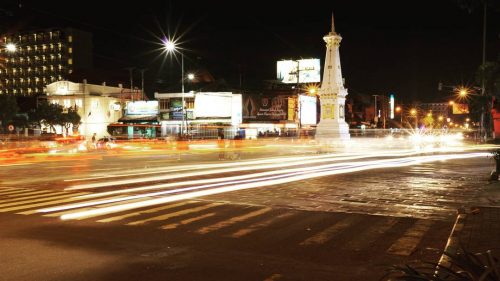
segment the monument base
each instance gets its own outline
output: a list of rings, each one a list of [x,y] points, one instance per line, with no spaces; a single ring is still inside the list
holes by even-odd
[[[317,126],[315,135],[315,139],[319,141],[326,142],[331,141],[348,140],[350,139],[349,128],[348,124],[344,121],[339,122],[332,120],[322,120]]]

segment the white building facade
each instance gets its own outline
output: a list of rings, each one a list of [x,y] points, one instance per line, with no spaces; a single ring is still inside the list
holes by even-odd
[[[65,109],[76,106],[77,111],[81,118],[81,123],[78,128],[78,134],[90,138],[94,133],[98,137],[107,136],[107,126],[118,121],[123,115],[123,109],[129,100],[124,98],[125,96],[123,87],[112,87],[104,85],[87,84],[84,80],[83,83],[75,83],[68,81],[57,81],[46,86],[45,90],[48,102],[62,105]],[[57,127],[57,133],[64,133],[63,128]],[[70,133],[74,130],[70,129]]]
[[[229,92],[190,92],[188,93],[155,93],[155,99],[158,100],[162,136],[179,133],[181,131],[200,125],[209,125],[213,124],[233,126],[238,127],[242,122],[242,95]]]

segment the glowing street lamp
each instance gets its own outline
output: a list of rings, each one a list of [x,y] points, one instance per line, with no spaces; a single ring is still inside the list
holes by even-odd
[[[415,117],[415,128],[418,129],[418,121],[417,110],[413,108],[413,109],[410,110],[410,114]]]
[[[195,77],[196,76],[192,73],[189,73],[187,76],[188,80],[193,80]]]
[[[184,116],[185,112],[185,103],[184,98],[185,100],[184,93],[184,79],[185,81],[184,74],[184,57],[183,53],[179,51],[181,55],[181,75],[182,95],[182,115],[181,130],[181,134],[184,134],[184,127],[183,129],[185,118]],[[167,53],[172,53],[176,51],[178,51],[178,49],[174,41],[167,39],[165,40],[164,41],[164,47]],[[194,79],[194,74],[193,77]]]
[[[468,94],[468,92],[466,88],[461,88],[459,91],[459,95],[461,98],[465,98]]]
[[[12,53],[16,52],[17,48],[17,46],[13,43],[7,43],[6,46],[6,50],[11,53]]]
[[[400,119],[401,127],[403,127],[403,115],[401,106],[397,106],[395,109],[396,112],[400,114]]]
[[[454,101],[449,101],[449,105],[451,106],[454,105]]]

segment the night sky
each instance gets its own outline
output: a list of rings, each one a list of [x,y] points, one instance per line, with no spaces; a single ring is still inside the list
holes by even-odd
[[[262,80],[276,79],[276,61],[281,59],[318,57],[324,60],[325,46],[322,37],[329,31],[331,12],[334,11],[336,31],[343,36],[340,51],[343,74],[349,93],[365,95],[394,93],[408,102],[415,100],[426,101],[443,101],[450,95],[449,91],[438,92],[437,87],[439,80],[446,85],[474,84],[476,70],[482,60],[482,6],[476,6],[471,10],[464,9],[454,0],[414,1],[152,1],[7,1],[1,4],[1,18],[7,31],[26,30],[45,27],[73,27],[92,32],[94,36],[94,66],[122,73],[128,78],[125,67],[131,66],[148,68],[146,84],[149,97],[163,85],[168,85],[168,90],[179,90],[180,66],[177,61],[165,57],[158,48],[163,33],[181,35],[179,41],[184,49],[186,70],[196,72],[208,71],[217,81],[224,81],[232,88],[239,89],[239,78],[242,74],[244,89],[258,89]],[[500,10],[496,7],[488,9],[487,60],[496,60],[500,51]],[[139,83],[138,73],[134,82]]]

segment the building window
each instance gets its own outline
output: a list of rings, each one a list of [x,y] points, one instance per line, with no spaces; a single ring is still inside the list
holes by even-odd
[[[68,49],[68,53],[70,53],[71,55],[72,51],[72,47],[69,47]]]
[[[72,42],[72,37],[70,34],[68,37],[68,42],[72,43],[70,42]]]
[[[68,64],[71,65],[73,64],[72,58],[69,58],[68,60]]]

